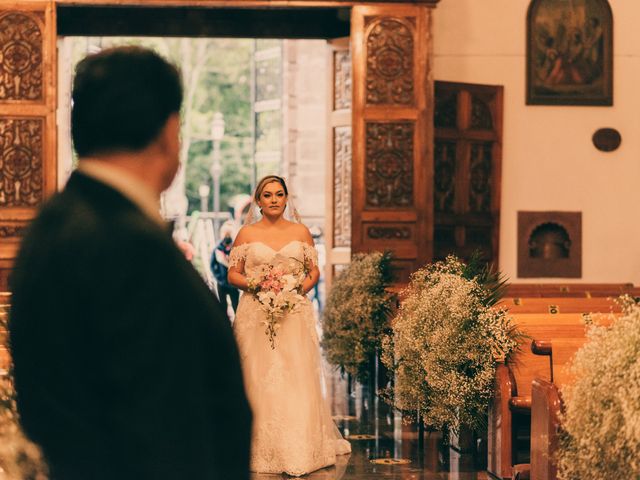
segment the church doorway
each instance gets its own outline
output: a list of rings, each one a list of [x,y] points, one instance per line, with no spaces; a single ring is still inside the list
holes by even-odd
[[[0,21],[12,26],[0,36],[0,45],[10,61],[0,65],[3,82],[0,89],[0,135],[4,140],[21,137],[20,155],[4,158],[4,165],[19,167],[6,169],[0,197],[0,282],[4,287],[23,232],[41,202],[56,191],[61,181],[62,151],[57,130],[58,103],[65,96],[58,69],[64,50],[56,47],[62,37],[160,36],[169,39],[181,37],[320,40],[331,43],[326,59],[331,78],[322,96],[327,99],[330,122],[322,118],[327,159],[325,202],[319,201],[331,215],[324,230],[332,232],[327,249],[328,264],[338,266],[348,260],[351,252],[391,249],[398,281],[406,280],[410,272],[433,257],[433,149],[433,86],[431,72],[431,15],[438,0],[371,2],[336,0],[265,1],[261,0],[151,1],[55,0],[39,2],[17,0],[0,6]],[[339,103],[336,87],[341,82],[351,103],[350,109]],[[336,43],[341,37],[350,47],[350,57]],[[327,269],[329,278],[335,269]]]

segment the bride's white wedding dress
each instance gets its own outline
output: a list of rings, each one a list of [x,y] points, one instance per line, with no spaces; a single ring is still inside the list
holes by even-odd
[[[265,315],[252,295],[244,294],[240,300],[234,323],[234,329],[240,352],[247,393],[254,415],[251,460],[251,471],[263,473],[284,473],[299,476],[336,463],[336,456],[351,452],[350,444],[343,439],[332,420],[322,387],[322,373],[319,344],[315,326],[315,316],[311,302],[306,298],[300,307],[283,318],[275,340],[275,349],[271,348],[264,326]],[[244,272],[249,276],[261,266],[272,261],[277,254],[317,265],[316,249],[301,241],[291,241],[277,251],[262,242],[252,242],[236,246],[230,254],[230,266],[237,266],[244,260]]]

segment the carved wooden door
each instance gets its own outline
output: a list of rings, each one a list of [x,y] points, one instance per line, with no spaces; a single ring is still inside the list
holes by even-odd
[[[407,281],[409,274],[432,258],[433,218],[432,168],[433,116],[431,62],[431,7],[399,5],[395,6],[357,6],[353,8],[351,35],[353,62],[353,137],[352,250],[356,252],[378,250],[390,250],[393,254],[397,281]]]
[[[348,37],[328,41],[328,69],[330,73],[328,99],[328,141],[327,182],[326,193],[327,203],[326,207],[327,216],[325,232],[326,261],[325,280],[327,292],[330,287],[332,279],[339,269],[350,262],[351,248],[351,202],[352,180],[352,63]]]
[[[467,258],[476,250],[481,251],[485,260],[497,263],[499,240],[503,87],[443,82],[435,82],[436,105],[435,109],[434,184],[434,259],[443,259],[448,254],[455,254],[462,258]]]
[[[28,221],[35,215],[35,211],[42,201],[56,189],[55,138],[55,120],[56,98],[54,73],[55,69],[55,13],[52,1],[4,1],[0,5],[0,290],[7,290],[7,277],[16,255],[20,238]]]

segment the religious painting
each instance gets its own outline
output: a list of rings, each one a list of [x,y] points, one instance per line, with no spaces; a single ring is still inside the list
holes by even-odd
[[[529,8],[527,24],[527,105],[613,105],[612,14],[608,0],[532,0]]]

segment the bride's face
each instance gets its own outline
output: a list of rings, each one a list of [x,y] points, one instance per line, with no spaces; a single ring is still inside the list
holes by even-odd
[[[265,185],[260,195],[258,204],[262,211],[263,215],[270,217],[277,217],[283,214],[286,206],[287,196],[282,186],[279,182],[275,181]]]

